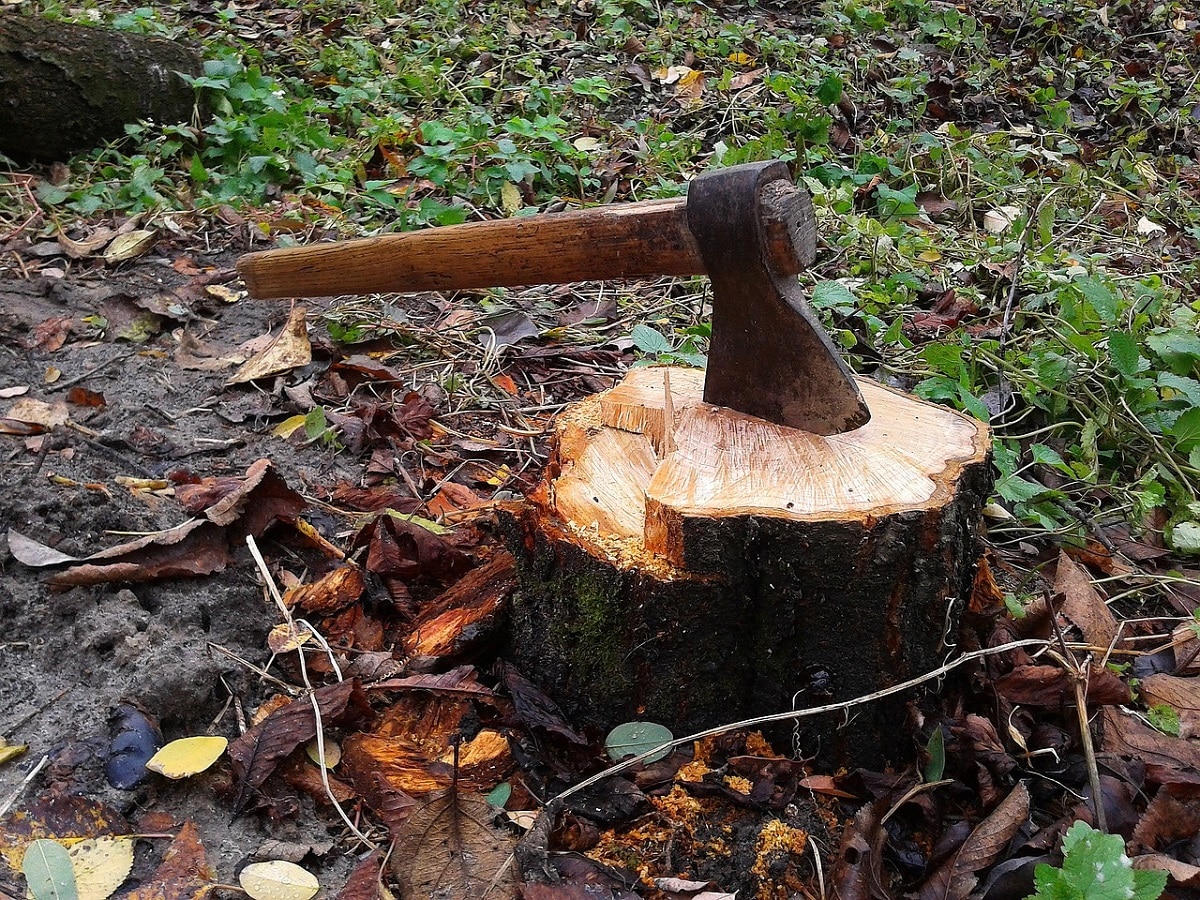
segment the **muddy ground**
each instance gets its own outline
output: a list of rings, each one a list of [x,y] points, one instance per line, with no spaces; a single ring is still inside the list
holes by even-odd
[[[184,468],[201,477],[244,474],[251,462],[268,456],[288,484],[303,492],[341,477],[354,482],[361,472],[357,460],[316,445],[297,447],[269,433],[289,412],[289,402],[254,385],[225,389],[231,369],[211,372],[184,369],[175,362],[178,340],[185,331],[229,350],[279,328],[289,312],[286,304],[230,302],[206,294],[204,283],[229,281],[231,257],[192,255],[200,275],[179,275],[165,257],[142,262],[116,274],[83,270],[62,276],[0,279],[0,388],[29,387],[24,397],[59,402],[67,392],[45,382],[48,369],[61,369],[60,384],[81,377],[79,385],[103,395],[103,407],[68,406],[73,426],[39,436],[0,436],[0,532],[14,531],[78,557],[183,522],[189,516],[170,496],[136,495],[117,478],[160,479]],[[125,813],[134,827],[149,812],[165,812],[178,823],[193,819],[222,882],[234,881],[236,868],[269,838],[329,846],[337,831],[310,810],[266,825],[252,814],[233,818],[219,777],[172,782],[156,777],[127,792],[110,787],[103,768],[112,735],[111,716],[120,703],[133,701],[158,720],[165,740],[208,732],[237,736],[236,716],[252,710],[272,691],[257,676],[213,645],[261,666],[266,660],[265,636],[278,617],[244,548],[230,567],[212,576],[51,590],[42,573],[16,562],[5,547],[0,555],[0,737],[30,747],[23,758],[0,767],[0,800],[21,789],[18,806],[55,787],[97,797]],[[139,345],[119,338],[124,324],[144,313],[136,299],[172,296],[184,309],[159,319],[157,333]],[[354,860],[339,849],[304,861],[327,885],[340,885]],[[39,345],[38,327],[59,317],[71,320],[66,340],[58,350]],[[133,879],[148,874],[168,842],[141,842]],[[29,771],[45,757],[49,764],[31,783],[20,788]],[[102,331],[85,320],[102,316],[108,324]]]

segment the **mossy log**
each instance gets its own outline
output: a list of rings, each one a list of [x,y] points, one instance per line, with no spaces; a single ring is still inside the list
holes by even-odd
[[[175,41],[53,21],[34,15],[7,13],[0,15],[0,152],[21,160],[65,161],[70,155],[124,136],[124,126],[142,119],[168,125],[192,120],[196,94],[179,73],[195,76],[202,72],[200,57]]]
[[[970,591],[977,559],[980,508],[991,487],[989,435],[985,424],[860,378],[871,421],[855,431],[823,438],[701,402],[703,373],[679,368],[634,369],[618,387],[572,406],[556,420],[554,456],[544,481],[510,524],[521,575],[513,602],[510,659],[557,700],[574,721],[604,728],[632,718],[663,722],[680,733],[759,715],[835,702],[870,693],[939,666],[953,641],[959,612]],[[909,697],[854,708],[848,728],[831,721],[809,726],[802,749],[832,760],[869,765],[912,758],[912,744],[902,728]]]

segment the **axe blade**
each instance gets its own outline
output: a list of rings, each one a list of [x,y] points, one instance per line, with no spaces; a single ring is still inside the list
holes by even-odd
[[[772,268],[773,248],[781,242],[792,242],[797,257],[810,264],[815,248],[815,223],[808,194],[793,185],[787,165],[780,161],[734,166],[700,176],[690,184],[687,201],[687,226],[694,236],[712,285],[712,331],[703,400],[782,425],[820,435],[841,433],[863,426],[871,417],[853,375],[803,295],[793,275],[780,274]]]

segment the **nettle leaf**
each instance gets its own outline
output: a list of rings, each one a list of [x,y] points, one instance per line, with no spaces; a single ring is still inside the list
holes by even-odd
[[[1108,349],[1114,367],[1122,376],[1131,377],[1138,372],[1141,356],[1136,342],[1132,335],[1126,332],[1111,332],[1108,338]]]
[[[834,74],[826,78],[817,88],[817,96],[820,101],[826,105],[835,104],[841,99],[843,87],[843,83],[842,78],[838,75]]]
[[[1188,375],[1200,360],[1200,336],[1183,329],[1172,329],[1172,330],[1148,336],[1145,343],[1156,354],[1178,375]]]
[[[1092,306],[1101,320],[1108,324],[1116,321],[1119,305],[1119,297],[1110,286],[1100,279],[1094,276],[1086,276],[1077,279],[1073,282],[1083,296]]]
[[[996,492],[1004,499],[1011,502],[1018,502],[1029,501],[1047,492],[1045,487],[1026,480],[1017,476],[1010,475],[1002,478],[996,483]]]
[[[1159,372],[1157,378],[1157,384],[1162,391],[1163,401],[1172,401],[1179,398],[1186,399],[1189,406],[1200,407],[1200,382],[1193,378],[1178,375],[1168,372]]]
[[[637,349],[644,353],[654,355],[672,351],[672,344],[667,337],[652,327],[642,324],[634,325],[631,336]]]
[[[1191,449],[1200,444],[1200,408],[1193,407],[1180,415],[1174,422],[1170,429],[1170,435],[1175,441],[1177,446],[1182,452],[1190,453]]]
[[[819,309],[834,309],[852,311],[856,306],[858,301],[853,292],[842,283],[835,281],[821,281],[814,286],[810,301],[811,305]]]
[[[1059,453],[1049,446],[1042,444],[1034,444],[1029,448],[1034,461],[1040,464],[1049,465],[1069,476],[1073,476],[1074,472],[1063,459]]]

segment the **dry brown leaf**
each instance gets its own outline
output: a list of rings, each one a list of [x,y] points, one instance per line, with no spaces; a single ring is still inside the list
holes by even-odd
[[[201,900],[210,894],[217,880],[216,873],[209,863],[196,826],[193,822],[188,821],[174,838],[154,874],[142,885],[126,896],[126,900]]]
[[[1103,749],[1129,759],[1137,759],[1151,767],[1160,767],[1167,770],[1194,771],[1200,770],[1200,746],[1197,741],[1186,740],[1159,732],[1131,715],[1110,706],[1104,709]]]
[[[141,229],[117,235],[108,246],[104,253],[104,259],[107,264],[112,265],[139,257],[151,249],[156,241],[156,231]]]
[[[237,384],[290,371],[308,365],[312,360],[312,351],[307,332],[306,307],[297,305],[292,311],[282,331],[265,349],[248,360],[229,380],[227,384]]]
[[[491,809],[483,797],[451,790],[428,801],[413,811],[400,831],[393,856],[393,868],[406,900],[474,900],[516,898],[513,858],[516,842],[511,835],[493,826]]]
[[[263,784],[283,758],[316,736],[316,724],[312,702],[307,696],[283,706],[237,739],[228,750],[239,785],[238,797],[234,805],[235,813],[243,808],[251,793]],[[312,693],[321,711],[322,723],[325,727],[342,724],[370,713],[369,703],[358,681],[354,679],[323,687]]]
[[[965,900],[978,883],[977,873],[993,863],[1004,850],[1011,839],[1026,821],[1030,808],[1030,795],[1022,783],[1018,782],[1006,798],[971,833],[959,849],[927,880],[918,893],[918,900]]]
[[[65,401],[61,400],[50,403],[33,398],[23,397],[14,403],[5,414],[5,418],[19,422],[42,427],[48,430],[58,426],[65,425],[69,419],[69,410]]]
[[[1084,570],[1064,552],[1059,555],[1054,590],[1065,597],[1060,611],[1078,627],[1086,640],[1094,646],[1106,649],[1113,645],[1118,629],[1116,619]]]
[[[58,242],[68,257],[75,259],[83,258],[91,255],[104,246],[112,239],[115,233],[111,228],[101,226],[90,236],[78,241],[73,240],[60,231],[56,236]]]

